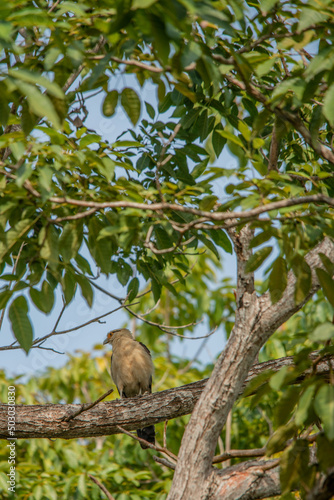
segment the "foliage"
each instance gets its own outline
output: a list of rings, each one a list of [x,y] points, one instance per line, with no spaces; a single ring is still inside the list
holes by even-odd
[[[269,290],[273,303],[281,299],[291,272],[295,277],[295,301],[303,302],[311,290],[311,269],[303,257],[326,236],[333,237],[333,163],[334,89],[333,10],[331,1],[216,0],[117,0],[58,2],[15,0],[0,6],[0,270],[1,274],[0,307],[8,316],[17,345],[28,353],[32,345],[41,345],[28,313],[33,303],[44,315],[53,311],[56,296],[61,294],[67,307],[79,290],[91,308],[99,274],[114,276],[127,291],[127,300],[141,302],[132,309],[137,315],[154,306],[149,321],[187,327],[190,332],[203,315],[210,329],[222,323],[228,336],[232,328],[235,303],[229,282],[221,279],[218,262],[223,253],[232,253],[230,235],[248,222],[254,230],[253,253],[245,268],[252,273],[264,263],[268,264],[262,291]],[[320,419],[324,430],[318,444],[322,458],[334,435],[332,423],[326,415],[332,407],[333,381],[319,381],[312,374],[301,384],[286,388],[286,383],[306,366],[306,353],[321,346],[321,355],[331,351],[333,328],[330,323],[334,304],[333,263],[321,254],[322,267],[315,270],[324,294],[295,317],[270,340],[265,352],[271,358],[276,349],[296,355],[296,368],[270,375],[253,400],[272,398],[283,402],[277,405],[271,447],[273,453]],[[295,439],[283,452],[281,477],[284,491],[292,490],[300,480],[312,482],[312,474],[302,478],[309,446]],[[101,114],[118,128],[118,138],[108,138],[89,125],[88,101],[100,95]],[[63,381],[45,398],[68,401],[79,397],[80,371],[72,387]],[[144,324],[141,336],[161,354],[166,344],[153,339],[152,330]],[[122,111],[129,118],[130,129],[119,130],[116,119]],[[154,480],[154,473],[145,468],[145,476],[126,478],[130,482]],[[89,488],[98,495],[96,487],[74,479],[75,488]],[[86,465],[93,459],[93,444],[87,446]],[[291,461],[298,463],[296,475],[288,476]],[[241,423],[248,419],[247,405],[239,412]],[[68,443],[64,448],[76,454],[79,445]],[[27,444],[27,456],[32,457],[35,444]],[[50,443],[43,445],[52,458],[55,453]],[[248,433],[243,429],[238,442],[243,443]],[[150,103],[141,97],[148,92],[153,96]],[[47,376],[64,377],[52,369]],[[153,293],[141,297],[143,288]],[[109,486],[117,492],[117,480]],[[38,390],[45,391],[42,378]],[[101,452],[101,461],[109,459]]]
[[[155,300],[160,297],[162,286],[177,294],[165,275],[167,270],[176,278],[189,270],[189,260],[182,250],[194,251],[201,245],[218,255],[217,247],[231,253],[231,245],[224,231],[226,210],[251,210],[274,201],[281,202],[319,194],[333,196],[333,176],[331,164],[332,106],[331,6],[324,2],[315,27],[312,15],[316,7],[299,2],[273,7],[275,3],[205,2],[129,2],[105,1],[93,6],[79,2],[62,2],[47,9],[45,3],[17,0],[1,9],[1,148],[1,257],[4,285],[0,297],[1,308],[8,304],[14,335],[26,351],[33,341],[30,334],[23,338],[19,325],[30,320],[27,312],[19,318],[14,297],[27,296],[45,314],[53,309],[55,290],[60,287],[68,305],[79,287],[88,304],[92,304],[91,268],[84,255],[88,252],[103,274],[115,274],[122,285],[135,289],[133,270],[151,284]],[[252,247],[275,240],[281,249],[270,274],[269,287],[274,301],[282,295],[286,281],[280,279],[290,268],[297,274],[296,297],[305,297],[310,285],[310,272],[302,256],[326,234],[332,234],[332,211],[325,202],[306,204],[302,201],[292,209],[284,205],[260,220],[256,216],[252,226],[258,230]],[[97,92],[103,97],[102,113],[111,120],[120,105],[136,127],[112,143],[83,125],[87,110],[84,101]],[[115,90],[114,83],[121,73],[131,85],[134,77],[142,88],[148,85],[158,90],[158,109],[146,102],[146,117],[140,121],[144,105],[133,86]],[[318,274],[327,297],[333,303],[333,288],[329,268]],[[255,269],[271,254],[272,244],[255,252],[250,268]],[[239,164],[229,169],[223,167],[218,157],[227,147]],[[232,176],[235,181],[225,186],[226,196],[216,195],[215,182]],[[274,134],[280,153],[274,159],[271,146]],[[149,209],[149,204],[167,203],[162,212]],[[205,220],[196,226],[197,215],[190,210],[196,208]],[[311,138],[304,131],[305,126],[309,127]]]

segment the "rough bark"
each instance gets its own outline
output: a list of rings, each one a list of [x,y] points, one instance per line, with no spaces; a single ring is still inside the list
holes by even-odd
[[[249,254],[248,245],[250,238],[249,231],[246,227],[243,231],[243,238],[239,236],[239,240],[234,239],[238,263],[238,280],[236,322],[226,347],[218,359],[212,374],[202,393],[200,398],[195,407],[183,437],[173,482],[169,495],[167,500],[209,499],[216,498],[212,494],[211,488],[213,475],[212,460],[219,435],[226,421],[227,416],[239,394],[248,372],[260,349],[274,332],[282,324],[306,303],[319,288],[315,269],[322,266],[318,253],[323,252],[330,260],[334,262],[334,245],[332,241],[326,238],[307,254],[306,260],[312,271],[312,283],[310,291],[304,301],[296,304],[294,299],[295,277],[292,272],[288,276],[288,284],[283,296],[279,302],[272,304],[268,293],[258,298],[255,292],[249,293],[246,289],[251,279],[244,274],[244,264]]]
[[[212,498],[219,500],[252,500],[265,498],[278,495],[281,493],[279,473],[279,467],[274,465],[278,462],[275,460],[260,460],[256,461],[250,461],[241,463],[223,470],[213,471],[211,481],[210,494]]]
[[[15,405],[15,438],[60,438],[67,439],[108,435],[119,433],[118,425],[128,430],[135,430],[141,427],[167,420],[191,413],[205,386],[208,379],[186,385],[139,398],[133,398],[100,403],[94,407],[82,413],[68,422],[61,421],[64,417],[74,413],[82,406],[78,404]],[[269,370],[277,371],[284,366],[293,366],[293,357],[286,357],[280,359],[254,365],[240,390],[240,395],[248,382],[261,373]],[[0,439],[5,439],[14,436],[9,435],[7,427],[8,417],[8,404],[0,404]],[[316,368],[319,375],[326,376],[329,372],[329,363],[327,359],[318,363]],[[310,355],[311,360],[318,358],[319,353],[315,352]],[[334,354],[330,362],[334,371]],[[307,375],[310,371],[305,371],[303,375]]]

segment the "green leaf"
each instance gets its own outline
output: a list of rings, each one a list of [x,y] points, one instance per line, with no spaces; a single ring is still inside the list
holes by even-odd
[[[309,266],[305,260],[301,255],[296,255],[292,260],[292,265],[293,271],[296,277],[295,290],[295,300],[296,304],[303,302],[308,295],[311,287],[311,270]]]
[[[266,455],[269,456],[280,451],[284,449],[286,444],[289,439],[293,437],[297,430],[295,422],[291,420],[291,421],[284,425],[278,428],[275,432],[270,438],[267,444],[266,451]]]
[[[276,4],[277,4],[279,0],[260,0],[260,6],[262,11],[267,12],[271,11]]]
[[[213,229],[208,231],[208,232],[215,243],[217,245],[224,249],[227,253],[231,254],[233,253],[233,249],[232,244],[229,238],[226,233],[223,229],[213,230],[215,229]]]
[[[317,75],[322,72],[326,70],[330,70],[332,68],[334,60],[334,51],[331,45],[329,48],[328,46],[321,50],[319,54],[314,57],[306,69],[305,74],[305,81],[309,81]]]
[[[151,284],[153,296],[154,298],[154,302],[157,303],[160,298],[162,289],[161,285],[153,278],[151,276]]]
[[[321,260],[329,275],[332,276],[334,275],[334,262],[333,262],[324,254],[320,252],[319,254],[318,254],[321,259]]]
[[[299,30],[303,30],[307,28],[312,25],[319,24],[327,20],[330,14],[327,14],[321,9],[316,5],[308,7],[304,7],[301,9],[298,28]]]
[[[301,426],[307,420],[310,407],[311,407],[313,402],[314,394],[316,387],[315,385],[309,385],[311,386],[307,387],[305,391],[300,398],[298,402],[298,407],[295,413],[295,421],[297,426]]]
[[[35,223],[39,217],[34,220],[26,219],[21,220],[15,224],[15,226],[7,231],[4,244],[0,246],[0,263],[6,254],[22,237]]]
[[[74,451],[70,449],[64,448],[63,453],[64,457],[64,461],[71,469],[75,470],[78,468],[79,464],[78,456]]]
[[[192,178],[195,179],[196,179],[202,175],[205,171],[207,167],[209,160],[208,158],[199,163],[195,166],[191,173]]]
[[[154,229],[154,234],[156,238],[157,244],[157,248],[160,249],[164,249],[173,247],[173,242],[166,230],[160,225],[156,225]]]
[[[334,386],[327,384],[321,386],[315,397],[314,403],[314,407],[317,414],[322,421],[325,433],[329,440],[334,440]]]
[[[330,441],[323,433],[318,436],[316,441],[317,445],[317,456],[321,470],[326,473],[330,467],[334,467],[333,441]]]
[[[309,334],[308,338],[313,342],[323,343],[330,339],[334,337],[334,326],[332,323],[326,322],[316,327],[316,329]]]
[[[75,257],[81,245],[82,240],[81,236],[78,231],[78,227],[74,224],[67,223],[64,228],[61,236],[59,240],[59,246],[60,254],[62,255],[64,262],[68,263],[71,259]]]
[[[131,8],[133,9],[131,10],[142,9],[146,9],[158,1],[156,0],[133,0]]]
[[[39,240],[42,244],[40,251],[40,257],[48,261],[51,267],[55,268],[59,264],[58,241],[58,234],[56,230],[53,226],[49,226],[48,228],[44,228],[40,231]]]
[[[269,240],[273,235],[272,231],[263,231],[259,233],[250,241],[249,248],[254,248]]]
[[[301,476],[308,470],[309,454],[308,443],[306,440],[298,439],[282,453],[280,461],[280,477],[282,492],[284,494],[299,486],[301,480]]]
[[[270,100],[271,102],[280,97],[285,97],[287,93],[292,92],[298,92],[299,90],[299,86],[302,85],[302,81],[305,87],[306,82],[299,78],[290,78],[286,80],[284,80],[277,85],[271,95],[271,99]]]
[[[269,279],[269,287],[271,298],[272,303],[278,302],[281,298],[286,288],[287,284],[287,267],[285,259],[282,257],[278,257],[274,263]]]
[[[121,103],[126,113],[134,126],[136,125],[139,119],[141,110],[141,103],[139,98],[136,92],[131,88],[124,88],[121,94]]]
[[[45,280],[42,285],[42,289],[40,291],[34,288],[30,288],[30,296],[37,308],[43,312],[47,314],[52,310],[54,302],[54,292],[52,288],[49,283]]]
[[[81,494],[83,498],[87,498],[87,493],[86,478],[85,474],[81,474],[79,477],[78,484],[78,490]]]
[[[83,298],[85,299],[89,307],[91,307],[93,303],[93,290],[91,285],[88,280],[88,279],[83,276],[79,275],[76,275],[77,281],[80,287]]]
[[[292,386],[285,389],[276,404],[274,410],[274,421],[275,425],[280,426],[286,425],[291,418],[294,409],[298,400],[300,394],[300,390],[298,386]],[[285,384],[287,384],[289,380],[289,372],[287,371],[285,379]]]
[[[207,195],[209,196],[205,196],[201,201],[200,199],[199,206],[200,210],[206,211],[210,211],[214,206],[218,200],[218,197],[214,195]]]
[[[316,271],[319,281],[323,290],[324,294],[333,307],[334,307],[334,281],[330,275],[324,270],[320,268],[317,268]]]
[[[268,246],[267,246],[258,251],[250,257],[246,265],[246,272],[250,273],[253,272],[260,267],[260,266],[264,261],[270,254],[272,251],[272,247]]]
[[[23,95],[27,97],[29,107],[32,112],[41,118],[46,117],[52,123],[55,128],[60,129],[61,127],[61,122],[59,117],[51,101],[48,96],[40,92],[38,88],[30,84],[22,82],[17,81],[16,83]]]
[[[225,130],[217,130],[217,133],[226,139],[235,144],[243,148],[244,148],[244,146],[240,138],[232,133]]]
[[[280,389],[284,383],[286,377],[287,371],[288,373],[289,368],[288,366],[284,366],[277,372],[272,376],[269,382],[270,387],[274,390],[276,391],[280,390]]]
[[[69,304],[74,296],[76,291],[77,283],[75,277],[71,272],[67,271],[66,272],[62,280],[62,286],[64,294],[64,296],[66,304]]]
[[[6,307],[6,306],[8,302],[12,296],[13,295],[13,291],[7,290],[0,292],[0,310]]]
[[[325,96],[323,103],[323,108],[322,110],[324,115],[328,120],[331,126],[334,126],[334,82],[328,89]]]
[[[217,158],[219,157],[227,141],[227,139],[223,137],[222,136],[219,132],[219,129],[216,128],[213,132],[212,135],[212,143],[215,154]]]
[[[85,148],[89,145],[95,143],[99,144],[101,141],[101,136],[97,134],[88,134],[81,138],[79,145],[80,149],[84,149]]]
[[[107,117],[111,117],[115,112],[116,107],[118,102],[119,94],[117,90],[113,90],[113,91],[107,93],[102,105],[102,110],[103,114]]]
[[[26,136],[32,131],[36,123],[36,116],[32,113],[31,112],[28,105],[26,101],[22,102],[21,121],[22,128]],[[22,179],[19,180],[21,181],[23,185]],[[24,164],[23,167],[25,166]]]
[[[136,298],[139,288],[139,281],[137,277],[134,277],[130,282],[127,289],[128,298],[128,302],[130,302],[130,303]]]
[[[169,53],[170,52],[169,39],[166,34],[164,22],[163,23],[162,18],[156,16],[152,16],[150,20],[151,20],[151,32],[154,38],[153,49],[157,55],[164,65],[168,63]]]
[[[28,306],[25,296],[18,296],[12,303],[9,309],[9,318],[11,323],[11,327],[13,332],[16,339],[20,345],[25,351],[28,354],[33,342],[33,331],[28,314]]]
[[[88,274],[91,276],[93,276],[93,275],[89,262],[82,256],[83,255],[77,254],[75,258],[75,260],[77,263],[79,267],[83,272],[83,273]]]
[[[145,102],[145,104],[146,110],[151,119],[153,120],[155,116],[155,111],[152,105],[147,102]]]
[[[2,95],[0,93],[0,123],[5,127],[7,124],[9,116],[9,103],[7,99]]]
[[[204,243],[204,245],[212,251],[218,260],[220,260],[220,256],[218,251],[214,244],[207,238],[202,234],[200,235],[198,235],[198,239]]]
[[[133,274],[133,271],[130,265],[126,262],[121,259],[120,259],[117,264],[117,277],[119,282],[124,286],[127,284],[130,278]]]
[[[60,87],[56,82],[52,82],[47,78],[38,73],[22,69],[10,69],[8,72],[9,75],[24,82],[38,85],[45,88],[48,92],[50,94],[57,98],[61,99],[65,99],[65,95],[63,91]]]

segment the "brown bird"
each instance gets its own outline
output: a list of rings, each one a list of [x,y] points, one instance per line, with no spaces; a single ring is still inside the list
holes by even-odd
[[[108,333],[106,338],[103,344],[112,344],[111,369],[111,376],[118,390],[120,397],[129,398],[142,395],[146,392],[151,393],[152,383],[153,366],[150,351],[144,344],[133,339],[131,332],[127,329],[117,329]],[[138,437],[143,439],[155,445],[155,430],[153,425],[137,430]],[[148,448],[144,444],[140,444],[143,449]]]

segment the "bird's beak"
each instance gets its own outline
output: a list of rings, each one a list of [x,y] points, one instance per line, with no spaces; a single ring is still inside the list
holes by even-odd
[[[103,344],[105,344],[109,343],[109,338],[108,337],[104,340]]]

